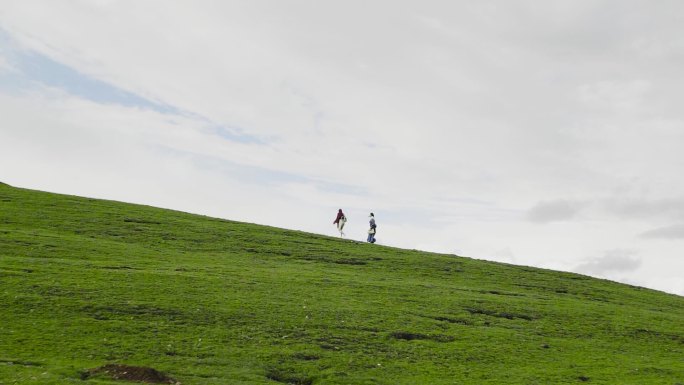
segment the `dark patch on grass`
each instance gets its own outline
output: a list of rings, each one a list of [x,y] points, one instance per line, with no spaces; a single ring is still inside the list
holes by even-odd
[[[340,259],[338,260],[334,260],[331,262],[337,264],[354,265],[367,265],[367,262],[362,260],[356,259]]]
[[[0,363],[8,364],[9,365],[30,366],[35,366],[40,367],[38,366],[43,366],[43,364],[36,362],[31,361],[13,360],[0,359]]]
[[[315,361],[320,359],[320,355],[314,353],[298,352],[300,353],[296,353],[291,357],[297,360],[308,361]]]
[[[663,332],[652,330],[640,328],[641,329],[636,329],[630,334],[636,337],[646,337],[653,338],[668,339],[679,343],[684,344],[684,336],[672,333]]]
[[[47,297],[57,298],[60,297],[71,297],[79,295],[85,295],[89,294],[85,289],[70,287],[48,286],[47,287],[36,285],[30,285],[30,291],[37,294]]]
[[[590,381],[590,378],[586,376],[579,376],[578,379],[579,380],[583,382],[587,382]]]
[[[674,376],[677,374],[674,370],[655,367],[646,367],[638,370],[642,373],[649,373],[656,374],[662,376]]]
[[[591,278],[587,276],[571,274],[568,278],[572,280],[582,280],[584,281],[591,280]]]
[[[345,339],[341,337],[331,336],[326,336],[317,339],[316,341],[319,342],[320,347],[325,350],[334,350],[336,351],[341,349],[341,347],[346,345]]]
[[[274,381],[292,385],[312,385],[314,381],[312,377],[300,374],[295,373],[287,370],[281,369],[271,368],[267,370],[266,377],[267,378]]]
[[[473,322],[464,319],[448,317],[429,317],[436,320],[450,323],[455,324],[469,325],[473,325]]]
[[[438,334],[440,335],[429,335],[431,341],[446,343],[448,342],[452,342],[456,340],[455,337],[448,335],[444,335]]]
[[[33,273],[34,270],[30,269],[22,268],[18,269],[6,269],[0,270],[0,274],[8,276],[19,276],[23,275],[20,273]]]
[[[611,303],[611,299],[599,297],[585,296],[585,299],[592,301],[607,303]]]
[[[309,261],[329,263],[347,265],[355,265],[359,266],[369,264],[366,260],[355,258],[338,258],[326,256],[305,256],[297,259]]]
[[[18,244],[24,246],[32,246],[37,244],[38,243],[24,241],[22,240],[18,240],[14,239],[16,240],[11,240],[13,243]]]
[[[418,333],[402,332],[394,332],[390,334],[392,338],[410,341],[413,340],[426,340],[430,338],[427,335]]]
[[[116,238],[123,237],[129,235],[129,233],[117,229],[113,229],[111,230],[105,230],[101,233],[104,235],[112,237],[118,237]],[[76,231],[79,234],[84,232],[82,232]]]
[[[160,372],[152,368],[115,364],[108,364],[101,367],[91,369],[85,372],[81,373],[81,379],[86,380],[93,376],[102,376],[118,380],[138,382],[162,384],[176,384],[177,381]]]
[[[129,266],[125,266],[104,266],[98,267],[102,269],[113,270],[135,270],[135,268]]]
[[[114,317],[119,316],[156,316],[168,318],[177,318],[183,316],[182,312],[176,310],[160,308],[146,305],[134,305],[130,306],[126,305],[116,306],[98,306],[88,305],[81,308],[85,313],[90,314],[96,319],[101,320],[107,320],[110,316]]]
[[[457,267],[450,266],[442,268],[444,269],[441,270],[448,273],[461,273],[465,271],[460,267],[461,266]]]
[[[330,350],[335,351],[340,350],[340,347],[336,346],[332,344],[326,343],[322,343],[318,346],[321,348],[325,350]]]
[[[397,339],[410,341],[417,340],[431,340],[437,342],[452,342],[456,339],[452,336],[444,335],[429,335],[420,333],[402,332],[394,332],[389,335],[393,338]]]
[[[375,327],[370,327],[354,325],[355,326],[339,326],[339,330],[340,329],[352,330],[357,332],[361,331],[371,333],[377,333],[381,330]]]
[[[493,317],[509,319],[509,320],[520,319],[531,321],[535,319],[534,317],[529,315],[517,313],[501,312],[490,310],[482,309],[466,308],[465,310],[472,314],[480,314],[489,316]]]
[[[158,225],[162,223],[161,222],[148,220],[143,219],[131,218],[124,218],[124,220],[122,221],[129,223],[148,224],[154,224]]]
[[[524,294],[516,293],[503,292],[495,290],[486,290],[480,292],[484,294],[489,294],[505,296],[524,296]]]

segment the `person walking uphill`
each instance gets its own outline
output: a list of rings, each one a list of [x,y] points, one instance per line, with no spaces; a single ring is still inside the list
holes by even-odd
[[[369,222],[370,228],[368,231],[368,237],[367,242],[371,243],[375,243],[376,242],[375,238],[376,230],[376,225],[374,215],[372,212],[369,216],[370,218]]]
[[[345,233],[343,231],[344,226],[347,220],[347,219],[342,210],[343,209],[339,209],[337,216],[333,224],[336,224],[341,237],[345,237]]]

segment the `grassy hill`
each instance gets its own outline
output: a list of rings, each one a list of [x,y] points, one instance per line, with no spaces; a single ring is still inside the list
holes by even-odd
[[[684,298],[579,275],[473,260],[468,258],[397,249],[135,205],[26,190],[0,184],[0,384],[125,384],[124,379],[189,384],[636,384],[684,384]]]

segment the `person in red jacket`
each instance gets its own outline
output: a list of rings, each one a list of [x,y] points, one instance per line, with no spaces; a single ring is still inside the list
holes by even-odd
[[[333,224],[336,224],[341,237],[344,237],[345,235],[343,231],[344,226],[347,220],[347,219],[342,210],[343,209],[339,209],[337,216]]]

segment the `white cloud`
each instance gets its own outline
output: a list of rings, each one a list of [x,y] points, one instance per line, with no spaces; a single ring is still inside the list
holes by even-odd
[[[13,72],[15,71],[14,67],[10,64],[6,58],[2,56],[0,51],[0,74],[4,73]]]
[[[590,274],[595,274],[601,276],[608,274],[630,272],[637,270],[641,266],[642,262],[640,258],[636,257],[637,252],[633,250],[616,249],[607,251],[603,256],[586,261],[575,268],[575,271]]]
[[[673,225],[662,227],[647,231],[641,234],[641,237],[645,238],[656,239],[684,239],[684,224],[676,224]]]
[[[684,199],[678,197],[674,199],[673,197],[656,199],[632,198],[625,197],[617,200],[608,200],[604,202],[605,209],[610,213],[621,218],[630,219],[660,218],[671,219],[684,219]]]
[[[543,201],[538,203],[527,212],[527,219],[533,222],[544,223],[570,220],[576,217],[579,212],[587,203],[581,202],[577,202],[565,200],[558,200],[554,201]]]
[[[652,88],[651,82],[644,80],[633,80],[625,82],[601,81],[594,84],[583,85],[579,87],[579,99],[591,108],[614,110],[620,113],[628,113],[634,111],[643,105],[647,96],[648,91]]]

